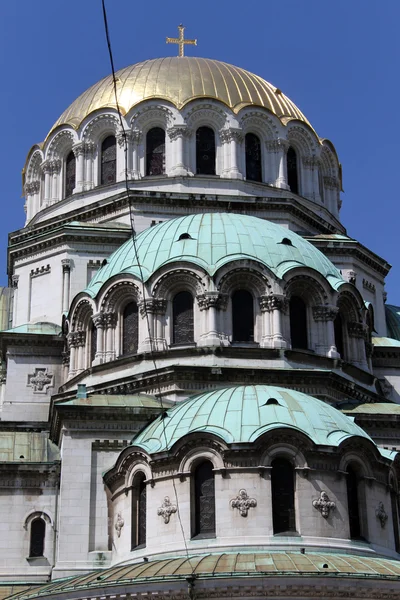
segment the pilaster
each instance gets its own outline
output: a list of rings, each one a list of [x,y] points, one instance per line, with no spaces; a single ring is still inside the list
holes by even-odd
[[[200,311],[206,311],[206,317],[204,320],[204,330],[199,339],[199,346],[224,346],[229,345],[229,341],[228,336],[220,332],[220,324],[219,319],[221,310],[226,310],[228,298],[226,294],[221,294],[217,291],[210,291],[197,296],[197,302]]]
[[[286,348],[288,345],[283,334],[283,328],[282,317],[287,311],[288,303],[285,296],[277,294],[273,294],[265,296],[260,296],[259,301],[260,308],[262,315],[262,328],[263,330],[260,347],[279,348]]]

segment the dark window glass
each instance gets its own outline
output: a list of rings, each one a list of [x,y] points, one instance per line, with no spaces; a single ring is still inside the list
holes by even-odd
[[[261,145],[258,136],[252,133],[248,133],[245,137],[245,145],[246,167],[246,179],[256,181],[262,182],[261,150]]]
[[[65,170],[65,196],[68,197],[73,194],[74,189],[76,185],[76,160],[74,154],[72,150],[68,155],[66,159]]]
[[[344,358],[344,348],[343,325],[343,321],[339,312],[336,316],[334,323],[334,330],[335,344],[337,351],[340,355],[343,360]]]
[[[116,138],[113,136],[109,136],[102,141],[101,152],[101,183],[102,185],[116,182]]]
[[[42,557],[44,554],[45,528],[46,528],[45,522],[40,518],[35,518],[31,523],[30,551],[29,554],[30,557]]]
[[[146,529],[147,507],[147,494],[146,490],[145,477],[142,472],[135,477],[132,488],[132,549],[146,545]]]
[[[288,183],[290,190],[294,193],[299,193],[298,182],[298,175],[297,156],[295,150],[290,146],[287,152],[287,171]]]
[[[294,469],[290,462],[282,458],[278,458],[272,461],[271,485],[272,491],[272,504],[273,526],[274,534],[296,531],[294,497]]]
[[[209,461],[205,461],[196,468],[194,476],[195,511],[194,526],[195,526],[194,535],[201,535],[205,537],[210,537],[215,535],[215,491],[213,467]]]
[[[91,362],[93,362],[95,358],[97,347],[97,329],[94,324],[92,324],[91,329],[91,341],[90,354],[90,358]]]
[[[392,514],[393,530],[394,535],[395,545],[396,552],[400,552],[399,524],[398,505],[397,500],[396,493],[393,488],[390,493]]]
[[[232,296],[232,320],[233,342],[254,342],[254,303],[252,294],[246,290],[236,290]]]
[[[138,312],[138,306],[136,302],[130,302],[125,308],[123,314],[122,350],[122,354],[136,353],[138,346],[138,327],[139,323]]]
[[[292,348],[301,349],[308,349],[307,328],[307,312],[306,305],[302,298],[296,296],[292,296],[289,303],[290,323],[291,344]]]
[[[204,126],[198,129],[196,133],[196,170],[197,174],[215,175],[216,171],[215,167],[216,159],[215,134],[211,128]]]
[[[146,175],[148,176],[165,174],[165,131],[161,128],[157,127],[149,130],[146,136]]]
[[[176,294],[173,300],[173,343],[176,344],[192,343],[194,340],[194,329],[193,306],[193,297],[189,292],[183,291]]]
[[[353,539],[359,539],[361,536],[360,515],[359,510],[358,485],[359,485],[357,474],[351,467],[348,467],[346,480],[347,490],[348,508],[350,532],[350,537]]]

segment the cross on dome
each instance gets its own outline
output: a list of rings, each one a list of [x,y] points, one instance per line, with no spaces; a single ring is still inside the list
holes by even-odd
[[[181,23],[178,27],[179,33],[179,37],[177,38],[173,38],[167,37],[166,39],[166,43],[174,43],[179,45],[179,51],[178,56],[180,57],[184,57],[184,45],[186,44],[193,45],[197,45],[197,39],[187,40],[185,40],[184,36],[184,32],[185,28]]]

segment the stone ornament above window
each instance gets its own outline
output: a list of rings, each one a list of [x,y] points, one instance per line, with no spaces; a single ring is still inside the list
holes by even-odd
[[[246,489],[240,489],[237,497],[230,500],[230,504],[231,508],[237,508],[241,516],[247,517],[249,509],[257,506],[257,502],[254,498],[250,498],[247,493]]]
[[[385,510],[384,505],[382,501],[380,501],[375,511],[376,516],[379,520],[382,528],[384,528],[385,527],[388,516]]]
[[[177,511],[177,507],[171,503],[169,496],[165,496],[162,506],[157,509],[157,515],[163,517],[165,525],[166,524],[168,524],[170,520],[171,514],[178,512]]]
[[[115,525],[115,529],[117,533],[117,534],[118,539],[121,535],[121,531],[125,523],[120,512],[117,515],[117,519]]]
[[[49,388],[52,388],[54,385],[54,374],[48,373],[47,368],[35,368],[34,374],[28,374],[27,387],[32,387],[34,393],[39,394],[46,394]]]
[[[313,501],[313,506],[322,513],[321,514],[324,518],[328,518],[331,510],[335,510],[336,506],[335,502],[329,500],[329,496],[325,491],[321,491],[318,499]]]

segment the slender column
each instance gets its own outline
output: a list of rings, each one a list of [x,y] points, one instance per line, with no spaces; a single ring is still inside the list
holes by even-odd
[[[222,129],[219,133],[220,140],[222,145],[222,155],[223,159],[222,174],[225,177],[229,177],[230,165],[229,153],[230,147],[230,141],[231,137],[228,129]]]
[[[223,295],[216,291],[210,291],[197,296],[197,301],[200,311],[207,311],[206,315],[205,324],[206,330],[201,333],[199,341],[199,346],[215,346],[228,345],[229,343],[228,337],[219,331],[218,317],[221,310],[226,310],[227,302],[227,296]]]
[[[40,181],[36,180],[25,184],[25,188],[27,211],[27,222],[29,222],[31,218],[35,215],[38,210],[37,205],[37,199],[38,193],[40,189]]]
[[[232,128],[229,130],[230,140],[230,158],[229,177],[233,179],[243,179],[243,176],[240,172],[238,166],[238,150],[243,140],[243,133],[238,129]]]
[[[109,361],[114,360],[116,356],[115,347],[115,331],[118,319],[118,313],[108,312],[104,314],[104,324],[106,328],[106,339],[105,350],[103,347],[103,355],[104,361]]]
[[[184,140],[190,133],[186,125],[174,125],[173,127],[169,128],[167,132],[170,140],[173,146],[173,150],[172,154],[173,158],[173,164],[171,165],[170,174],[173,176],[188,176],[189,171],[185,163],[185,147]]]
[[[278,148],[278,159],[279,163],[278,173],[278,177],[276,181],[276,187],[283,189],[290,190],[289,186],[287,182],[287,151],[289,147],[289,144],[287,140],[280,138],[277,140]]]
[[[167,346],[163,330],[163,320],[166,312],[167,306],[167,301],[163,299],[155,299],[155,328],[156,328],[155,332],[156,350],[164,350]]]
[[[157,349],[156,338],[155,340],[156,322],[156,316],[158,309],[158,304],[155,298],[148,298],[139,302],[139,309],[146,334],[142,343],[139,351],[144,352],[150,352]]]
[[[281,295],[271,295],[269,296],[263,296],[259,298],[260,307],[263,317],[263,336],[260,344],[262,347],[283,348],[287,348],[287,343],[283,336],[282,321],[282,315],[287,311],[287,299]],[[272,319],[269,318],[272,313]],[[272,330],[269,329],[272,324]]]
[[[44,205],[47,206],[49,205],[51,198],[51,166],[50,161],[46,161],[42,163],[41,167],[45,177],[44,178]]]
[[[321,334],[318,338],[325,340],[325,344],[317,345],[317,353],[332,358],[338,358],[340,357],[335,344],[334,325],[334,321],[338,312],[338,307],[327,305],[316,305],[312,307],[313,318],[315,322],[321,324],[322,328]]]
[[[69,309],[70,299],[70,271],[72,262],[71,259],[64,259],[61,261],[63,273],[63,289],[62,312],[67,313]]]
[[[84,177],[83,190],[89,190],[93,189],[94,185],[93,165],[96,152],[96,144],[91,141],[87,141],[84,145]]]
[[[69,350],[64,350],[62,353],[62,367],[63,379],[63,383],[67,381],[68,379],[71,354]]]
[[[84,356],[86,340],[86,331],[80,330],[76,332],[77,334],[77,364],[76,373],[78,374],[85,370],[86,365],[85,364],[85,358]]]
[[[100,312],[92,316],[92,320],[97,330],[97,341],[95,358],[92,365],[102,364],[104,361],[104,329],[106,322],[105,313]]]
[[[15,274],[13,274],[11,280],[13,292],[13,305],[12,322],[12,326],[14,327],[16,326],[18,321],[17,316],[17,309],[18,293],[18,289],[19,275]]]
[[[134,129],[131,133],[130,137],[131,143],[131,148],[129,153],[128,151],[128,158],[131,164],[132,174],[132,178],[137,180],[141,178],[139,163],[139,146],[142,134],[140,130]]]
[[[264,176],[266,182],[276,186],[276,182],[278,178],[278,163],[277,161],[279,145],[277,140],[267,140],[265,143],[266,149],[265,174],[265,178]]]
[[[85,148],[84,143],[76,143],[72,149],[74,153],[76,160],[76,185],[74,189],[74,193],[81,192],[84,187],[84,158]]]
[[[349,340],[353,347],[351,351],[350,357],[350,361],[355,363],[363,369],[368,369],[368,366],[366,357],[365,344],[367,332],[364,324],[357,322],[347,322],[347,329]]]

